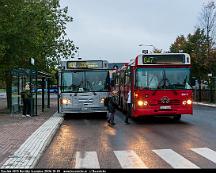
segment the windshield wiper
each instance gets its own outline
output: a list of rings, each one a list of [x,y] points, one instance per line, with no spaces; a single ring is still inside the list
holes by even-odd
[[[163,76],[162,80],[158,83],[157,89],[153,92],[153,95],[155,95],[157,91],[158,88],[159,90],[161,86],[162,88],[160,89],[165,89],[165,87],[171,86],[171,84],[169,80],[166,76],[165,70],[163,70]],[[177,94],[176,90],[173,90],[172,88],[173,93],[176,95],[177,95]],[[166,88],[169,89],[171,88]],[[169,85],[166,85],[167,84]]]
[[[158,84],[157,88],[158,88],[162,87],[163,90],[166,86],[170,85],[170,81],[169,80],[166,76],[165,70],[163,70],[163,77],[159,83]],[[169,85],[166,85],[166,81],[168,84]],[[161,86],[161,84],[162,84],[162,85]]]

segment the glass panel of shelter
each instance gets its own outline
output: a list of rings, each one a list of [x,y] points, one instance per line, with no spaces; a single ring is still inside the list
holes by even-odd
[[[48,95],[48,77],[50,76],[43,77],[47,80],[43,80],[45,81],[44,90],[44,95],[43,99],[41,95],[38,96],[38,89],[40,86],[38,81],[40,81],[42,77],[43,76],[39,76],[37,71],[36,70],[24,69],[14,69],[11,74],[12,80],[11,93],[12,91],[11,106],[11,113],[23,112],[22,111],[23,101],[21,98],[21,92],[24,91],[25,86],[26,84],[30,84],[31,99],[31,115],[37,115],[38,111],[39,110],[44,111],[42,108],[46,107],[47,109],[49,106],[49,99],[50,97]],[[43,103],[45,105],[42,105],[42,101]]]
[[[12,103],[11,108],[11,112],[18,112],[19,110],[19,86],[18,88],[19,84],[19,76],[12,76],[12,80],[11,95],[11,105]]]

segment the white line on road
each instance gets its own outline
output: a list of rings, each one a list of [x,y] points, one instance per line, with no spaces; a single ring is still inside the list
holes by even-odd
[[[131,150],[126,150],[128,151],[114,151],[115,154],[122,168],[147,168],[147,167],[135,152]]]
[[[199,168],[199,167],[188,160],[179,154],[174,151],[170,149],[159,149],[157,150],[151,150],[154,152],[170,165],[174,168]]]
[[[90,151],[88,152],[76,152],[76,161],[75,168],[100,168],[99,162],[98,160],[97,153],[94,151]]]
[[[216,152],[208,148],[191,148],[191,150],[202,156],[215,163],[216,163]]]

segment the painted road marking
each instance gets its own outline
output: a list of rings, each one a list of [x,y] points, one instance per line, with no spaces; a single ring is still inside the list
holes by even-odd
[[[89,151],[87,152],[76,152],[76,163],[75,168],[100,168],[99,162],[98,160],[97,153],[94,151]]]
[[[200,155],[215,163],[216,163],[216,152],[208,148],[191,148],[191,150]]]
[[[171,149],[160,149],[156,150],[151,150],[154,152],[165,161],[174,168],[199,168],[199,167],[188,160],[182,156]]]
[[[128,150],[124,151],[114,151],[115,154],[122,168],[147,168],[147,167],[135,152],[131,150]]]

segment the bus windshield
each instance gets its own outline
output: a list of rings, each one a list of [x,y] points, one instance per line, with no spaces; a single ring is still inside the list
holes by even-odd
[[[141,89],[154,89],[152,90],[159,89],[191,89],[191,87],[189,83],[190,75],[190,68],[138,68],[136,71],[136,80],[135,84],[136,88]]]
[[[85,70],[87,71],[66,71],[62,73],[62,86],[61,88],[62,92],[93,92],[104,91],[108,91],[110,79],[109,78],[109,74],[108,70],[93,70],[89,71]]]

